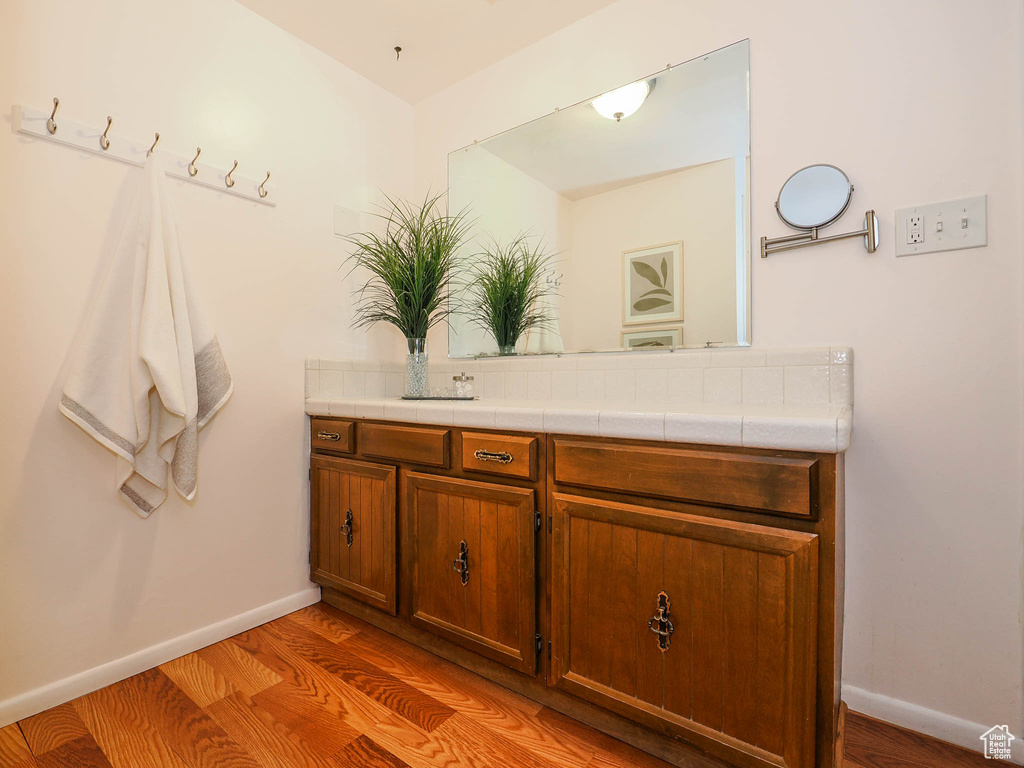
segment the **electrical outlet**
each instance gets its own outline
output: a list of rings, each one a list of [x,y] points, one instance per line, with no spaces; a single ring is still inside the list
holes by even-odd
[[[987,196],[981,196],[896,210],[896,256],[975,248],[987,245]]]
[[[915,244],[924,242],[923,221],[922,215],[914,215],[906,218],[907,240],[907,244]]]

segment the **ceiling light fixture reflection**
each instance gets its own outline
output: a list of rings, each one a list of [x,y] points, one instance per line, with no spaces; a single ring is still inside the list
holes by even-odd
[[[594,99],[591,103],[595,110],[604,117],[618,122],[636,112],[643,104],[650,92],[650,84],[646,81],[639,81],[608,92]]]

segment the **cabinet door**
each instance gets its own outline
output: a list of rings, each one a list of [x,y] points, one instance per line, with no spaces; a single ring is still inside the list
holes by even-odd
[[[311,580],[393,614],[396,608],[395,567],[395,523],[396,471],[393,467],[314,455],[311,459],[312,478],[311,497]]]
[[[817,592],[817,536],[810,534],[555,493],[552,566],[553,685],[669,735],[683,738],[737,766],[813,768],[814,758]]]
[[[411,537],[412,623],[475,652],[532,675],[536,669],[535,612],[535,565],[534,490],[410,473],[408,521]]]

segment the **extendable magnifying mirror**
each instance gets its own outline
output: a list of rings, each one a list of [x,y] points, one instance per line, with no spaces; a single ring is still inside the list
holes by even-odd
[[[865,215],[864,227],[859,231],[824,237],[818,235],[819,230],[837,221],[846,211],[850,204],[854,187],[849,178],[841,169],[829,164],[816,164],[800,169],[789,177],[782,187],[775,205],[777,213],[784,223],[794,229],[800,230],[800,234],[769,239],[761,237],[761,257],[765,258],[771,253],[812,246],[817,244],[856,237],[864,237],[866,250],[872,254],[877,248],[879,232],[878,219],[870,209]]]
[[[825,227],[840,218],[849,206],[854,188],[846,174],[836,166],[821,164],[806,167],[791,175],[782,187],[775,205],[778,215],[786,224],[795,229],[808,230]]]

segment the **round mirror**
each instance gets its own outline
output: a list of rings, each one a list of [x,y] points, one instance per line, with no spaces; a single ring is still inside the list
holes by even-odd
[[[824,227],[834,222],[843,214],[850,203],[853,187],[845,173],[835,166],[824,164],[807,166],[790,176],[781,189],[776,205],[779,216],[787,225],[795,229],[806,230]]]

